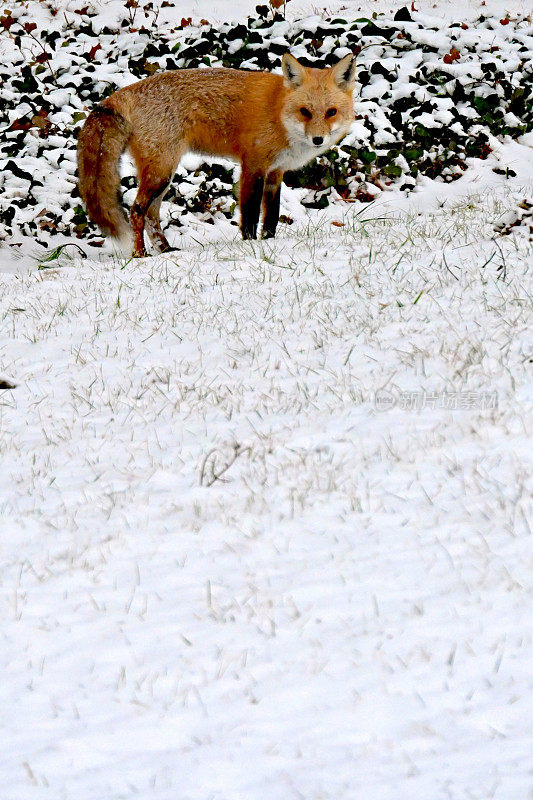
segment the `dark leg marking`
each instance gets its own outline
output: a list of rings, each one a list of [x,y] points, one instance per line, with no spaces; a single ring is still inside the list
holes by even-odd
[[[147,254],[144,245],[144,221],[146,208],[143,208],[136,200],[131,207],[130,217],[134,238],[133,257],[142,257]]]
[[[260,214],[264,183],[264,176],[260,174],[256,174],[252,176],[245,176],[242,182],[240,203],[241,211],[241,228],[243,239],[253,239],[257,238],[257,230]]]
[[[178,249],[171,246],[165,236],[161,228],[160,217],[160,210],[161,202],[172,181],[169,179],[155,196],[152,197],[150,205],[146,214],[146,226],[148,235],[153,244],[155,244],[159,252],[167,252]]]
[[[264,215],[262,237],[265,238],[271,238],[275,236],[276,228],[279,220],[280,202],[281,185],[278,185],[276,189],[271,189],[267,187],[264,194],[264,205],[265,211]]]

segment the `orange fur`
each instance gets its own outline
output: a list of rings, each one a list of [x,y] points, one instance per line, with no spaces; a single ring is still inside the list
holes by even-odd
[[[90,215],[104,230],[114,236],[124,234],[124,217],[116,198],[119,182],[117,164],[121,153],[128,148],[137,166],[139,190],[131,211],[135,256],[145,255],[144,230],[146,221],[150,238],[163,250],[171,249],[160,227],[159,205],[183,154],[190,151],[235,159],[242,164],[240,202],[243,238],[255,238],[262,203],[264,208],[263,236],[274,235],[279,215],[279,187],[285,170],[299,168],[335,143],[346,133],[353,118],[352,96],[355,64],[351,54],[329,69],[306,68],[287,53],[283,59],[283,76],[269,73],[218,68],[182,70],[158,74],[118,91],[105,100],[89,115],[79,138],[79,186]]]

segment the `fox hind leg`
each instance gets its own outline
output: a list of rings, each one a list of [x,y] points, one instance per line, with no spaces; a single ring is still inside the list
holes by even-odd
[[[139,258],[147,255],[144,243],[144,233],[146,216],[148,215],[150,225],[150,229],[154,231],[158,241],[162,243],[160,237],[168,244],[160,227],[159,216],[159,203],[155,206],[150,217],[149,209],[167,189],[170,181],[168,176],[162,178],[148,171],[141,174],[138,192],[131,209],[130,216],[134,239],[133,256]]]
[[[161,228],[160,217],[160,207],[163,198],[170,185],[170,181],[161,192],[151,203],[146,214],[146,228],[149,239],[161,253],[178,249],[171,246]]]
[[[141,142],[133,140],[130,144],[130,149],[136,164],[139,184],[137,194],[130,213],[130,217],[134,240],[133,251],[133,257],[141,257],[146,255],[144,240],[145,221],[148,234],[153,242],[162,250],[170,250],[171,248],[161,228],[159,214],[161,201],[171,182],[174,172],[185,149],[183,146],[173,148],[164,158],[161,153],[144,150]]]

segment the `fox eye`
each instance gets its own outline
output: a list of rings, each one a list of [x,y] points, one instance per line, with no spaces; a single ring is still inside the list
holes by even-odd
[[[303,108],[300,108],[300,112],[306,119],[310,119],[312,118],[312,114],[310,110],[305,107],[301,107]]]
[[[335,116],[337,113],[337,109],[332,107],[327,110],[325,116],[328,118]]]

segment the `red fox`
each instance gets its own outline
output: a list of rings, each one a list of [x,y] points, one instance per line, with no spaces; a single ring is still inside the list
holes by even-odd
[[[261,207],[263,203],[262,237],[274,237],[279,217],[280,187],[284,171],[298,169],[335,144],[346,134],[354,117],[352,97],[355,78],[355,55],[349,54],[332,67],[323,69],[305,67],[287,52],[282,59],[282,75],[225,68],[179,70],[157,74],[119,90],[103,101],[90,113],[80,133],[78,147],[79,191],[91,217],[106,234],[119,238],[127,237],[129,230],[126,217],[118,199],[119,178],[118,161],[126,148],[135,160],[139,186],[131,211],[131,227],[133,234],[133,257],[145,257],[144,235],[145,221],[149,239],[162,252],[172,250],[160,226],[160,204],[183,154],[188,151],[234,159],[241,163],[240,196],[241,230],[244,239],[256,239]]]

